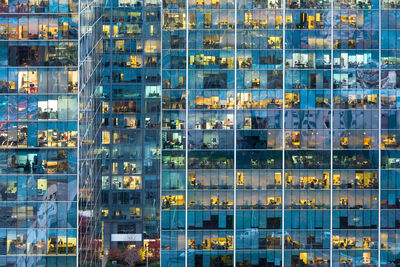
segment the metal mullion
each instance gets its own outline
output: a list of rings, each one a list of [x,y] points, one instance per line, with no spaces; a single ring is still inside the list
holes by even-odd
[[[379,130],[378,135],[378,187],[378,266],[381,266],[381,111],[381,84],[381,29],[381,0],[379,2],[378,10],[379,14],[378,29],[379,35],[379,47],[378,45],[379,53],[379,59],[378,64],[379,68],[378,83],[379,84],[378,91],[378,102],[379,100],[378,107],[378,126]]]
[[[284,211],[285,203],[285,80],[285,76],[286,44],[286,0],[282,0],[282,31],[283,37],[282,43],[283,57],[282,64],[283,68],[282,77],[283,81],[282,86],[283,95],[282,110],[282,172],[281,176],[282,198],[281,205],[282,215],[281,226],[282,230],[281,245],[281,256],[282,266],[284,266],[284,259],[285,249],[284,245],[285,237],[284,231],[285,233],[285,215]]]
[[[185,0],[186,7],[185,5],[186,22],[185,20],[186,25],[185,30],[186,28],[186,35],[185,50],[186,60],[185,65],[186,63],[185,76],[185,92],[186,96],[185,101],[186,108],[185,113],[185,152],[185,243],[185,266],[188,266],[188,221],[187,217],[188,211],[188,187],[189,183],[188,178],[188,159],[189,161],[188,154],[188,123],[189,113],[188,115],[189,107],[188,95],[189,91],[188,84],[189,78],[188,80],[189,70],[188,72],[189,66],[189,54],[188,56],[189,51],[188,47],[189,43],[189,9],[188,4],[189,6],[189,0]]]
[[[234,166],[233,164],[234,172],[233,171],[234,179],[234,197],[234,211],[233,232],[234,236],[233,241],[233,266],[236,266],[236,251],[237,223],[236,225],[237,217],[237,140],[237,84],[237,0],[234,0],[234,14],[235,18],[234,31],[235,38],[234,45],[234,117],[233,121],[234,133]]]
[[[334,129],[333,124],[333,110],[334,112],[333,103],[333,75],[334,71],[333,70],[333,62],[334,40],[333,21],[334,11],[334,0],[331,0],[331,49],[331,68],[330,91],[330,102],[331,100],[330,107],[330,144],[330,178],[329,176],[330,184],[330,239],[329,252],[330,262],[330,266],[333,267],[333,248],[332,243],[333,229],[332,225],[333,219],[333,133]]]
[[[161,226],[163,210],[162,207],[162,197],[163,193],[162,182],[163,177],[162,172],[162,158],[163,146],[162,139],[163,125],[162,127],[163,113],[162,103],[163,95],[163,88],[162,84],[163,78],[163,68],[162,70],[163,62],[163,46],[162,48],[163,40],[163,31],[162,24],[163,8],[163,4],[164,3],[160,2],[160,18],[159,22],[160,30],[160,82],[161,80],[160,89],[161,87],[160,94],[160,114],[159,125],[160,123],[159,130],[159,147],[160,151],[159,166],[159,186],[160,190],[159,194],[160,198],[159,197],[160,202],[159,204],[160,214],[159,233],[160,241],[160,245],[159,249],[160,253],[160,266],[162,266],[162,226]]]

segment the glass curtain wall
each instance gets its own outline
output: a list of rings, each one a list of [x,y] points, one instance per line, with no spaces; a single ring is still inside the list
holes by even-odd
[[[381,92],[380,96],[381,112],[381,182],[380,187],[381,191],[380,196],[380,237],[381,245],[380,254],[381,264],[395,265],[400,263],[400,254],[399,250],[400,238],[400,164],[399,144],[397,140],[399,133],[400,125],[399,121],[400,111],[399,98],[400,78],[400,56],[399,52],[400,46],[399,34],[400,24],[400,1],[392,1],[382,0],[380,13],[381,19],[380,45],[381,51],[380,55],[381,59],[380,86]]]
[[[282,185],[283,177],[282,173],[283,101],[283,50],[284,46],[283,37],[283,10],[281,1],[249,1],[241,0],[236,2],[237,11],[236,28],[236,37],[231,38],[236,42],[235,48],[236,56],[236,82],[234,90],[236,97],[236,116],[233,120],[236,126],[236,141],[228,139],[228,144],[235,145],[236,155],[235,185],[236,189],[236,265],[241,266],[253,265],[266,266],[280,265],[282,261],[281,247],[282,243]]]
[[[0,2],[0,171],[0,266],[77,266],[77,220],[78,126],[78,1],[5,1]]]
[[[162,96],[164,102],[175,94],[175,101],[162,107],[162,205],[161,234],[162,264],[199,266],[206,264],[272,266],[363,266],[398,264],[399,193],[397,132],[398,84],[397,33],[400,3],[385,0],[279,1],[171,1],[162,2]]]
[[[79,195],[79,204],[78,219],[79,226],[78,230],[79,238],[79,251],[78,266],[97,266],[101,263],[102,241],[101,231],[100,212],[101,156],[100,152],[101,146],[101,105],[100,98],[102,91],[102,71],[103,67],[102,58],[103,49],[102,30],[102,0],[86,1],[82,0],[78,2],[80,6],[79,51],[79,107],[77,107],[79,114]]]
[[[137,1],[114,0],[105,2],[103,31],[104,41],[104,83],[102,110],[102,144],[103,148],[102,165],[102,219],[104,223],[104,248],[106,252],[109,247],[117,247],[124,248],[132,242],[112,241],[112,234],[143,234],[142,239],[159,239],[159,218],[160,196],[159,192],[160,116],[161,103],[160,12],[160,2],[155,0]],[[137,245],[142,245],[142,240],[137,240]]]
[[[85,173],[92,181],[96,176],[93,166],[80,168],[78,161],[78,148],[95,143],[96,138],[91,135],[79,138],[79,101],[87,106],[95,86],[101,81],[87,64],[78,69],[79,62],[86,58],[85,54],[91,54],[90,64],[99,58],[93,55],[92,48],[100,45],[95,25],[101,14],[94,9],[98,3],[83,3],[62,0],[58,1],[1,1],[0,6],[0,140],[1,175],[0,180],[0,217],[0,265],[19,266],[77,266],[78,236],[77,229],[78,219],[77,194],[79,173]],[[82,127],[87,130],[96,119],[86,120]],[[86,184],[81,194],[93,189],[92,184]],[[86,154],[92,154],[93,144],[84,149]],[[79,28],[79,21],[88,27]],[[93,214],[87,215],[88,219],[93,219]],[[96,118],[94,111],[89,118]],[[85,250],[91,250],[91,246],[85,246]],[[84,14],[78,13],[86,7]],[[86,212],[88,207],[82,206]],[[79,44],[82,49],[78,52]],[[93,194],[89,199],[94,200]]]
[[[187,53],[188,44],[188,14],[185,0],[167,0],[162,2],[162,98],[163,102],[161,116],[162,141],[161,164],[161,250],[161,257],[163,262],[169,262],[173,265],[185,266],[187,245],[186,238],[186,206],[188,179],[187,150],[188,146],[187,137],[188,118],[187,113],[188,101],[187,97],[188,91],[188,66]],[[172,94],[175,103],[169,106],[164,104],[166,98],[171,99]],[[199,223],[204,219],[199,215]]]
[[[331,22],[332,14],[330,1],[286,1],[285,63],[285,97],[284,101],[285,109],[284,125],[285,151],[284,228],[284,266],[309,266],[316,264],[323,266],[329,265],[330,259],[330,187],[331,109]]]
[[[233,264],[234,235],[234,146],[232,141],[234,137],[235,71],[235,10],[234,1],[194,1],[187,1],[187,48],[186,53],[187,77],[186,92],[182,92],[187,99],[186,114],[186,150],[187,190],[186,194],[187,216],[187,248],[193,252],[187,255],[188,266],[211,266],[221,264]],[[171,68],[177,63],[171,50]]]
[[[339,1],[334,3],[333,34],[333,142],[332,213],[332,240],[333,264],[343,264],[358,265],[363,264],[378,265],[379,232],[378,228],[379,220],[379,106],[379,1]]]

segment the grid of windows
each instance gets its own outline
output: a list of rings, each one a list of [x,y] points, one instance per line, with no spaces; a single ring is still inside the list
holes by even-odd
[[[95,118],[89,122],[85,119],[89,113],[97,119],[96,112],[90,112],[87,103],[102,80],[94,68],[87,67],[86,61],[89,54],[91,63],[97,62],[102,51],[97,49],[97,57],[89,47],[97,47],[101,31],[96,30],[96,22],[100,25],[98,8],[99,2],[58,0],[52,1],[0,1],[0,266],[76,266],[78,249],[78,205],[77,201],[78,175],[86,172],[79,162],[79,153],[85,150],[85,154],[94,154],[94,145],[89,148],[85,145],[87,140],[94,144],[94,135],[83,135],[79,137],[79,128],[89,128],[95,124]],[[81,175],[86,182],[95,180],[95,176]],[[82,206],[83,210],[94,211],[94,204],[90,208]],[[87,204],[83,195],[80,202]],[[79,20],[84,27],[78,28]],[[86,108],[80,109],[78,102]],[[85,160],[84,166],[89,166]]]
[[[79,18],[80,22],[79,35],[79,84],[78,105],[77,110],[79,113],[79,142],[78,147],[79,151],[78,172],[79,201],[78,205],[78,237],[79,241],[78,246],[78,266],[97,266],[101,264],[102,240],[102,229],[100,209],[101,167],[101,103],[103,63],[102,16],[102,6],[103,2],[100,0],[79,0],[80,9]]]
[[[369,264],[378,265],[379,231],[378,226],[379,208],[379,80],[379,1],[354,3],[334,3],[333,18],[333,141],[332,192],[332,238],[333,262],[338,261],[349,264]]]
[[[400,148],[397,140],[398,132],[400,128],[399,122],[397,118],[399,111],[399,106],[397,102],[400,84],[399,79],[400,75],[398,63],[399,58],[398,51],[400,44],[398,40],[400,25],[400,2],[383,0],[381,4],[380,16],[381,16],[380,46],[381,68],[380,76],[381,112],[381,152],[380,207],[380,240],[381,244],[380,248],[380,258],[382,264],[399,264],[400,260],[399,250],[400,238],[400,203],[399,160],[400,156],[398,150]]]
[[[78,4],[73,1],[40,1],[3,1],[0,5],[0,154],[0,211],[0,265],[32,265],[75,266],[77,250],[77,189],[78,95]]]
[[[328,265],[330,258],[330,187],[331,109],[331,20],[330,1],[320,1],[315,7],[311,1],[299,2],[286,2],[285,65],[285,97],[284,101],[285,109],[285,153],[285,162],[284,223],[284,266],[315,263],[324,266]]]
[[[148,0],[144,1],[140,0],[130,1],[120,0],[118,1],[106,1],[104,8],[103,34],[104,38],[104,82],[102,115],[103,119],[102,138],[103,153],[102,164],[102,219],[104,223],[104,247],[105,251],[113,247],[119,247],[123,250],[133,242],[125,241],[112,241],[112,236],[116,234],[142,234],[142,239],[134,244],[142,247],[143,239],[159,239],[159,159],[161,92],[160,81],[161,74],[160,39],[160,1]]]
[[[325,0],[319,1],[276,0],[254,1],[197,1],[167,0],[162,5],[162,119],[161,232],[162,266],[197,266],[215,264],[246,266],[329,266],[361,266],[366,264],[370,266],[398,264],[399,188],[398,122],[397,118],[398,58],[397,30],[400,24],[399,2],[386,0],[358,1]]]

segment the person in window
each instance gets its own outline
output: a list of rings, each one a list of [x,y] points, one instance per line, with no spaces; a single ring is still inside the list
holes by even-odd
[[[44,170],[46,166],[44,166],[43,162],[41,159],[38,163],[38,173],[42,174],[43,172],[44,174]]]
[[[14,154],[11,158],[10,167],[14,169],[17,168],[16,160],[16,156]]]
[[[0,186],[0,194],[1,198],[0,200],[6,200],[7,198],[7,193],[6,195],[7,187],[6,185],[2,183]]]
[[[56,252],[56,240],[55,238],[51,238],[51,240],[49,246],[49,252]]]
[[[15,254],[16,253],[16,249],[15,242],[14,240],[12,241],[11,241],[9,250],[9,254]]]
[[[30,161],[29,160],[28,158],[24,167],[24,173],[31,173],[32,170]]]

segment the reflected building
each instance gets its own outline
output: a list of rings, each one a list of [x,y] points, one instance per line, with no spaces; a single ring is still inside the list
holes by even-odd
[[[80,255],[82,261],[95,262],[101,252],[93,249],[92,242],[100,242],[97,228],[93,222],[98,213],[95,208],[97,199],[94,185],[98,182],[95,166],[97,149],[96,132],[92,131],[101,122],[96,109],[99,105],[94,92],[101,89],[101,54],[102,50],[101,33],[101,3],[97,1],[4,1],[0,2],[0,185],[0,266],[76,266],[78,261],[78,209],[81,208],[79,218],[86,217],[86,226],[79,229],[87,236],[90,232],[89,246],[83,239],[79,238],[81,244],[86,244]],[[78,193],[81,197],[78,208]]]
[[[400,220],[399,173],[398,111],[397,90],[400,85],[397,52],[397,32],[400,27],[400,2],[383,0],[284,0],[210,0],[165,0],[162,4],[161,56],[162,60],[161,165],[161,266],[396,266],[400,261],[398,249]]]
[[[100,0],[89,1],[81,0],[79,2],[80,7],[79,18],[80,19],[78,60],[79,80],[78,108],[79,114],[79,144],[78,149],[79,153],[78,168],[78,241],[78,266],[99,266],[101,262],[103,248],[101,214],[101,139],[102,134],[101,129],[101,98],[103,91],[102,83],[103,79],[103,50],[102,27],[102,8],[103,2]]]

